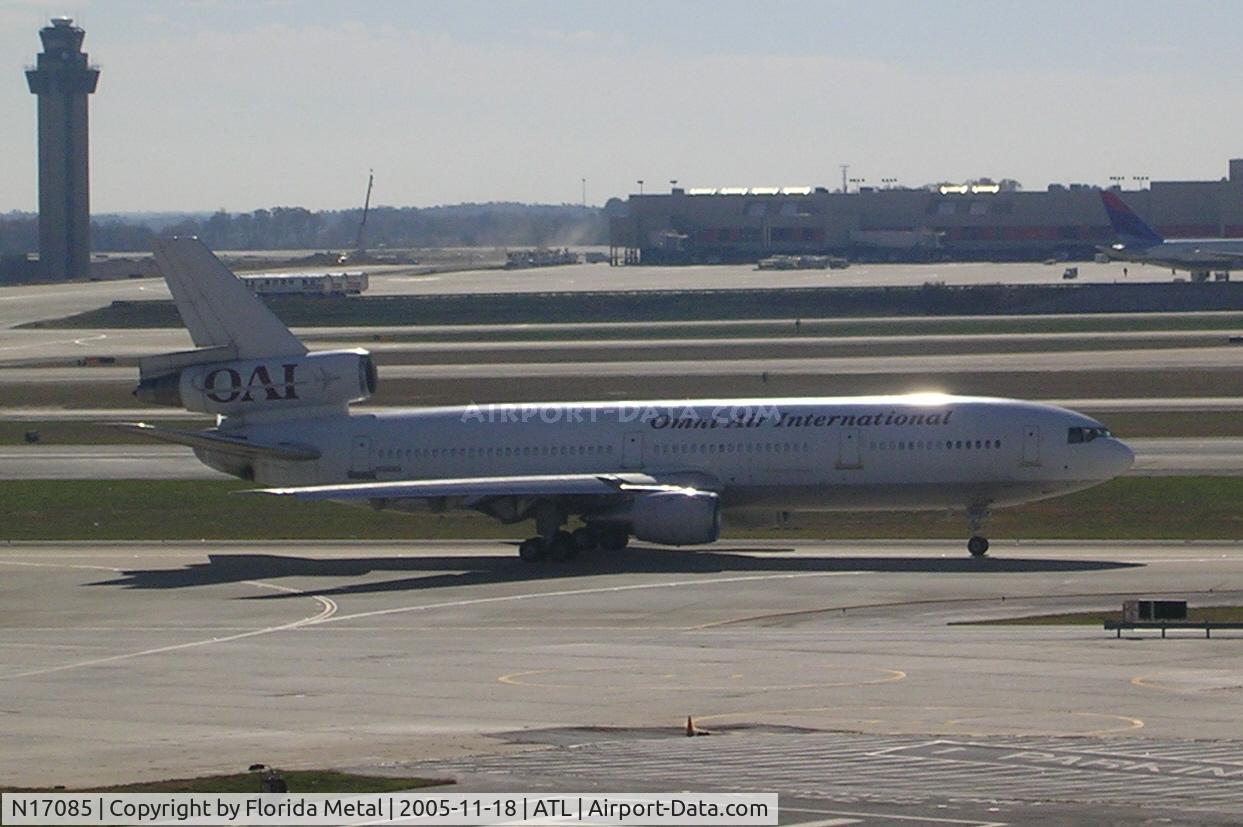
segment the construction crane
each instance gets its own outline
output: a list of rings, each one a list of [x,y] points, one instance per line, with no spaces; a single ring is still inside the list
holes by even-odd
[[[357,232],[355,248],[351,257],[356,259],[366,255],[366,250],[364,245],[365,239],[365,229],[369,211],[369,207],[374,178],[374,171],[369,169],[369,176],[365,199],[364,207],[360,224]]]

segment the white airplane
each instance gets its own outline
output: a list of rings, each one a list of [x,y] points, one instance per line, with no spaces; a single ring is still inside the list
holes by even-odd
[[[474,510],[511,524],[533,519],[537,534],[518,546],[522,560],[565,559],[592,548],[619,550],[633,537],[660,545],[710,544],[719,538],[722,512],[961,510],[967,514],[970,554],[981,557],[989,547],[979,528],[989,509],[1029,502],[1088,488],[1125,472],[1134,455],[1098,421],[1070,410],[1035,402],[930,394],[858,397],[717,399],[461,406],[353,414],[348,407],[373,395],[378,377],[370,355],[364,349],[310,352],[197,238],[157,241],[155,255],[197,350],[142,359],[137,398],[218,416],[216,428],[195,432],[130,423],[126,428],[158,440],[190,446],[209,467],[262,484],[265,493],[305,500],[346,501],[399,510]],[[571,533],[564,528],[573,517],[583,524]]]
[[[1100,197],[1119,242],[1099,249],[1112,258],[1143,263],[1149,263],[1190,272],[1194,280],[1205,281],[1211,272],[1243,269],[1243,239],[1165,239],[1147,224],[1113,191],[1101,190]]]

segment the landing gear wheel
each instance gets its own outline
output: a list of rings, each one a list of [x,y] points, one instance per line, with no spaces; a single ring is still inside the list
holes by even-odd
[[[599,538],[596,532],[589,527],[583,527],[575,530],[571,535],[571,539],[577,552],[588,552],[594,550],[599,544]]]
[[[518,553],[520,558],[523,562],[532,563],[540,561],[544,558],[546,551],[545,546],[541,538],[530,538],[519,543]]]
[[[571,535],[565,531],[559,531],[547,544],[548,557],[555,562],[565,562],[577,556],[578,550],[575,546]]]
[[[603,550],[611,552],[620,551],[628,546],[629,533],[622,529],[608,529],[600,536],[600,546]]]
[[[985,556],[989,548],[989,542],[986,538],[979,536],[972,536],[968,542],[968,549],[971,555],[978,558]]]

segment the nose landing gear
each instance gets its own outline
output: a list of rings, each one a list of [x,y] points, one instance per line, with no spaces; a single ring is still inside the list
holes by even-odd
[[[980,534],[982,523],[989,515],[988,510],[982,506],[971,506],[967,512],[968,522],[971,535],[967,545],[968,550],[972,557],[979,558],[985,556],[989,548],[989,540]]]

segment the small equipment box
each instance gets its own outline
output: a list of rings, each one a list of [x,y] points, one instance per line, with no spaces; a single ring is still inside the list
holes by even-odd
[[[1123,621],[1127,623],[1159,621],[1175,621],[1187,619],[1187,600],[1155,600],[1137,599],[1124,601],[1123,608]]]

